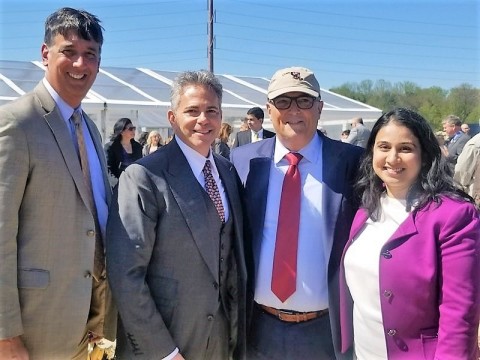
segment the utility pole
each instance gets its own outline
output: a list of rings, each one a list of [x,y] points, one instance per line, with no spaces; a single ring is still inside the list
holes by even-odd
[[[208,70],[213,73],[214,71],[213,50],[214,42],[213,29],[214,15],[213,4],[213,0],[207,0],[208,2],[208,46],[207,50],[208,54]]]

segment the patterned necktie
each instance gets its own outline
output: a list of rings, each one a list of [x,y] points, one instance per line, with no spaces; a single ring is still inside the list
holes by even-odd
[[[284,178],[282,189],[279,212],[274,257],[271,288],[273,293],[284,303],[296,290],[297,260],[298,241],[300,210],[301,179],[297,164],[302,160],[302,155],[295,153],[289,153],[285,156],[289,163],[289,166]]]
[[[216,183],[211,170],[211,165],[210,160],[206,160],[204,167],[202,171],[204,175],[205,181],[205,189],[207,193],[213,202],[220,218],[222,222],[225,222],[225,213],[220,194]]]
[[[258,132],[253,132],[252,137],[252,142],[256,142],[260,140]]]
[[[95,222],[95,238],[96,244],[95,249],[94,272],[93,277],[98,281],[101,277],[104,270],[104,257],[103,246],[96,208],[94,200],[89,166],[87,153],[82,127],[82,115],[80,111],[74,111],[71,120],[74,124],[75,132],[78,148],[78,154],[85,184],[87,189],[89,205]]]

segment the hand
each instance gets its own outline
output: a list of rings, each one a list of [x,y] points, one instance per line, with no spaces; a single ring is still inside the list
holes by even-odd
[[[185,360],[183,356],[179,353],[178,354],[174,356],[172,360]]]
[[[13,338],[0,340],[0,360],[29,360],[29,355],[22,341],[19,336]]]

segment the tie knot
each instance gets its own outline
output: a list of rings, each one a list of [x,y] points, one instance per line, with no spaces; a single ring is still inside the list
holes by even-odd
[[[207,159],[205,163],[204,167],[202,171],[205,174],[203,175],[211,174],[211,165],[210,160]]]
[[[290,165],[294,165],[294,166],[298,165],[298,164],[303,157],[301,154],[297,153],[290,153],[292,152],[285,154],[285,157],[289,163]]]
[[[71,118],[71,119],[76,126],[79,126],[81,123],[82,117],[80,111],[75,110],[72,115]]]

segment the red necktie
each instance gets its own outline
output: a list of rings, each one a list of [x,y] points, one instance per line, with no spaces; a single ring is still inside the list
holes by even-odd
[[[298,238],[299,229],[300,207],[301,179],[297,164],[302,160],[302,155],[295,153],[289,153],[285,156],[289,163],[289,166],[284,178],[281,197],[279,213],[272,276],[271,290],[283,303],[296,291],[297,260]]]

